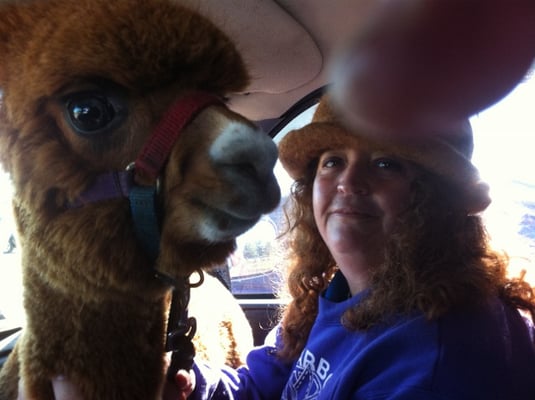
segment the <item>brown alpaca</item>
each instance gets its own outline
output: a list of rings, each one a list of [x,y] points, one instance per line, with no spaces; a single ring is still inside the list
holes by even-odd
[[[85,399],[159,399],[165,375],[164,349],[170,285],[156,276],[155,269],[172,280],[184,281],[192,271],[224,261],[235,245],[234,239],[279,203],[280,193],[272,172],[277,150],[272,141],[252,124],[213,100],[197,112],[181,131],[159,173],[160,190],[154,206],[162,209],[158,253],[151,254],[152,246],[138,240],[128,197],[92,198],[100,178],[111,172],[122,171],[138,156],[154,130],[186,112],[175,101],[189,102],[199,90],[219,96],[244,89],[248,82],[247,73],[239,54],[226,36],[200,15],[179,6],[175,0],[56,0],[0,1],[0,160],[14,182],[14,209],[21,243],[27,327],[0,374],[0,400],[15,400],[20,376],[30,399],[52,399],[50,378],[63,374],[79,387]],[[138,187],[151,188],[157,180],[137,163],[131,176]],[[207,308],[215,300],[206,298]]]

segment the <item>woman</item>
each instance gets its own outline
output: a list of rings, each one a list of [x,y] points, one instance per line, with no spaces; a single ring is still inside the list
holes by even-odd
[[[289,213],[291,235],[288,284],[291,299],[277,332],[275,343],[255,349],[248,356],[247,365],[235,371],[199,363],[194,366],[196,385],[190,399],[388,399],[392,400],[467,399],[523,400],[535,398],[535,349],[532,325],[516,309],[525,310],[532,319],[535,315],[533,291],[526,282],[507,279],[507,258],[491,250],[479,213],[489,206],[488,187],[480,181],[477,169],[471,163],[472,133],[468,123],[458,124],[456,132],[433,132],[418,141],[393,143],[377,141],[345,128],[323,98],[310,125],[289,133],[279,144],[281,162],[295,181]],[[190,383],[181,375],[180,382],[186,386]]]
[[[487,236],[479,213],[489,205],[488,188],[470,161],[473,145],[471,129],[467,121],[458,124],[455,132],[432,132],[424,138],[410,142],[384,143],[345,129],[325,99],[319,105],[311,124],[288,134],[279,144],[280,160],[295,182],[292,195],[289,288],[292,299],[284,314],[275,346],[253,350],[248,359],[248,366],[234,375],[234,392],[245,398],[324,399],[535,399],[535,350],[532,327],[516,309],[522,309],[535,316],[534,292],[526,282],[507,279],[507,258],[490,249]],[[197,374],[197,382],[205,382],[204,374]]]

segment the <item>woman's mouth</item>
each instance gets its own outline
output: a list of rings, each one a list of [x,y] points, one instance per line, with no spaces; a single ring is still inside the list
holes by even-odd
[[[366,218],[370,218],[377,217],[378,213],[375,212],[368,207],[357,207],[350,205],[341,205],[333,208],[331,213],[335,214],[348,215],[353,215],[359,217]]]

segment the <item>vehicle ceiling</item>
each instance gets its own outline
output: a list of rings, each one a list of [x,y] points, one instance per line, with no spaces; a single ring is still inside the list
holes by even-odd
[[[293,105],[305,96],[328,83],[329,71],[329,62],[340,46],[345,43],[370,14],[373,5],[377,4],[377,0],[188,0],[178,0],[183,3],[197,9],[203,14],[209,17],[234,40],[248,67],[252,78],[251,84],[245,92],[230,96],[229,107],[255,121],[270,120],[264,127],[268,129]]]

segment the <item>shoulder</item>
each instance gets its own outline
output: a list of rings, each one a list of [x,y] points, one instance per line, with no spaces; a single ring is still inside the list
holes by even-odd
[[[460,308],[452,311],[438,320],[439,328],[443,339],[455,340],[465,342],[475,341],[479,342],[480,346],[485,346],[490,344],[494,345],[498,343],[506,344],[514,342],[534,344],[530,337],[530,327],[526,320],[517,309],[505,303],[500,299],[496,297],[491,297],[486,301],[476,306],[468,308]]]
[[[418,313],[375,328],[367,333],[368,343],[359,355],[361,366],[366,365],[366,380],[369,389],[381,391],[388,387],[434,393],[445,398],[466,399],[476,398],[499,399],[517,399],[532,398],[535,394],[535,383],[532,376],[535,365],[535,350],[532,337],[522,317],[517,310],[504,304],[500,299],[494,298],[477,307],[455,310],[440,318],[430,321]]]
[[[524,398],[535,395],[535,383],[532,376],[535,365],[535,347],[530,330],[524,319],[516,309],[505,304],[499,298],[492,298],[485,303],[470,309],[453,311],[437,321],[439,350],[435,377],[437,384],[449,385],[453,380],[459,389],[480,386],[490,393],[495,393],[496,398]]]

